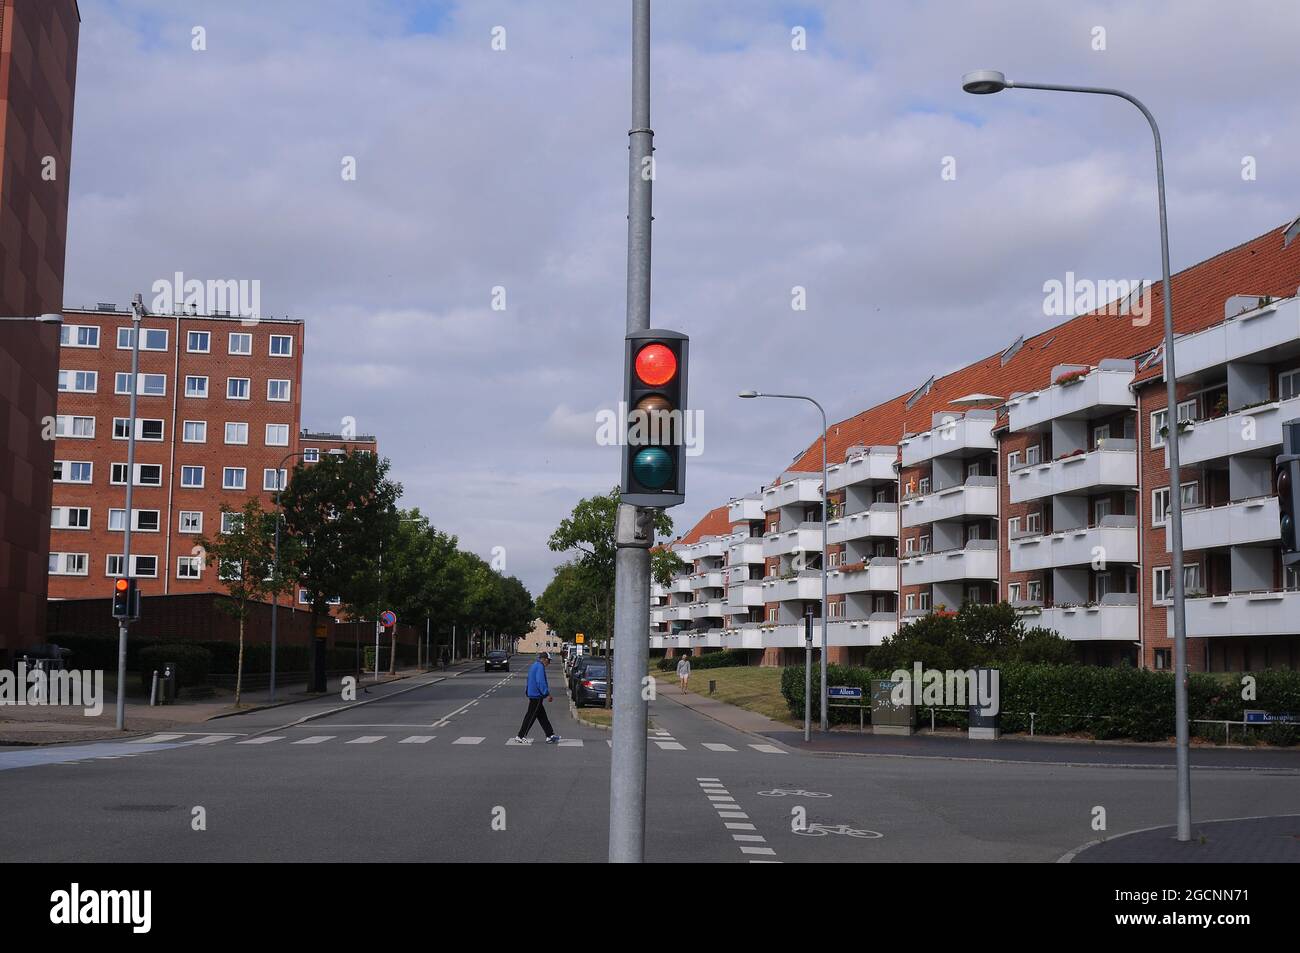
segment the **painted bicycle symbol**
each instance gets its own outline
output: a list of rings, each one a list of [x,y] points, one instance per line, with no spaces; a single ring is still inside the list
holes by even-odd
[[[800,789],[782,789],[778,788],[768,791],[761,791],[757,793],[761,796],[770,797],[799,796],[813,798],[827,798],[832,796],[832,794],[808,791]]]
[[[877,831],[853,829],[844,824],[834,825],[825,825],[818,823],[813,823],[801,830],[795,830],[794,833],[806,836],[826,836],[830,834],[835,834],[864,839],[878,839],[884,836]]]

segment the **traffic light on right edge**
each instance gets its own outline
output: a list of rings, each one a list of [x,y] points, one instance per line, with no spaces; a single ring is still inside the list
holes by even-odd
[[[665,508],[684,503],[685,485],[688,337],[680,332],[651,329],[627,334],[625,342],[625,387],[624,392],[625,424],[621,487],[621,502],[639,506]]]

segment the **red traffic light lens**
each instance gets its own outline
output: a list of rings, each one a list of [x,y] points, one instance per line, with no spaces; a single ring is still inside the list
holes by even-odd
[[[651,386],[660,386],[671,380],[677,374],[677,358],[671,349],[662,344],[654,343],[643,347],[635,357],[635,368],[638,379]]]
[[[117,579],[115,585],[116,592],[125,592],[128,588],[129,584],[126,579]]]

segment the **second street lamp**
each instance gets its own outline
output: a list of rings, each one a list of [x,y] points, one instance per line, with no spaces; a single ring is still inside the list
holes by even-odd
[[[827,524],[829,520],[829,501],[827,471],[827,420],[825,410],[819,402],[812,397],[801,395],[761,393],[756,391],[743,391],[738,396],[743,399],[766,398],[791,399],[807,401],[817,407],[822,417],[822,484],[821,491],[823,507],[822,519],[821,572],[821,634],[820,687],[820,726],[822,731],[828,730],[828,704],[827,671],[828,641],[827,558]],[[804,699],[807,710],[808,699]]]
[[[1161,250],[1164,329],[1164,368],[1167,392],[1168,439],[1166,443],[1171,483],[1176,486],[1181,482],[1174,339],[1165,191],[1161,137],[1154,116],[1141,101],[1126,92],[1112,88],[1012,82],[1001,72],[994,70],[977,70],[963,75],[962,90],[975,95],[986,95],[1016,88],[1112,96],[1128,101],[1142,113],[1150,127],[1154,142]],[[1168,528],[1172,553],[1171,577],[1175,648],[1175,700],[1177,800],[1177,840],[1190,842],[1190,780],[1186,649],[1185,584],[1183,572],[1182,509],[1181,494],[1176,491],[1169,493]]]

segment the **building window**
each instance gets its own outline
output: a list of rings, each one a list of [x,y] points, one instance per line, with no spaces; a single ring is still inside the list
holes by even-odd
[[[1037,511],[1026,514],[1025,519],[1025,526],[1026,534],[1032,536],[1042,535],[1042,511]]]
[[[204,376],[187,376],[185,384],[185,396],[191,398],[208,398],[208,377]]]
[[[58,388],[59,392],[78,393],[95,393],[97,389],[98,373],[94,371],[60,370],[58,374]]]
[[[242,524],[242,514],[238,512],[226,511],[221,512],[221,533],[226,535],[240,531]]]
[[[87,507],[71,507],[59,506],[51,509],[51,529],[74,529],[78,530],[90,528],[91,510]]]
[[[1167,429],[1168,421],[1167,408],[1152,412],[1151,417],[1151,445],[1152,449],[1164,447],[1166,443],[1166,435],[1162,432]],[[1195,399],[1178,402],[1177,409],[1178,422],[1193,421],[1196,417],[1197,403]]]
[[[319,448],[306,448],[303,452],[303,459],[305,463],[315,463],[319,461]]]
[[[1152,584],[1152,597],[1154,605],[1168,604],[1172,598],[1170,582],[1171,572],[1171,567],[1158,567],[1153,569]]]
[[[144,396],[166,396],[166,377],[162,374],[140,374],[138,394]],[[131,391],[130,384],[130,372],[117,372],[115,376],[115,393],[121,395],[129,395]]]
[[[1025,465],[1033,465],[1041,462],[1042,452],[1041,445],[1037,444],[1026,447],[1025,452]]]
[[[106,561],[106,575],[110,577],[116,577],[124,575],[123,568],[123,558],[121,554],[108,554]]]
[[[285,424],[267,424],[265,430],[265,442],[267,446],[288,446],[289,442],[289,425]]]
[[[1042,599],[1042,584],[1041,580],[1031,580],[1026,583],[1026,594],[1028,602],[1041,603]]]
[[[290,400],[290,381],[283,379],[269,379],[267,383],[267,401],[286,402]]]
[[[58,415],[56,421],[55,436],[61,438],[92,439],[95,435],[95,416],[78,416]]]
[[[227,399],[247,400],[250,399],[250,379],[244,378],[227,378]]]
[[[292,356],[292,348],[293,340],[291,336],[285,335],[271,335],[269,352],[270,356],[278,356],[285,357]]]
[[[179,533],[202,533],[203,515],[202,511],[180,511],[179,524]]]
[[[842,601],[828,604],[829,619],[843,619],[845,614],[845,603]]]
[[[181,483],[182,487],[193,488],[202,488],[204,485],[204,466],[191,466],[187,465],[181,467]]]
[[[252,347],[252,337],[251,333],[232,332],[229,336],[228,353],[232,355],[251,355]]]
[[[62,325],[60,335],[60,344],[65,347],[88,348],[99,348],[100,330],[99,326]]]
[[[157,557],[150,555],[133,555],[131,558],[133,568],[132,575],[136,577],[149,578],[155,578],[157,575]]]
[[[1164,487],[1152,491],[1152,527],[1167,525],[1170,508],[1169,487]],[[1184,509],[1199,507],[1199,481],[1190,481],[1181,485],[1181,501]]]
[[[918,482],[918,495],[924,496],[930,493],[931,485],[931,477],[921,477]]]
[[[1020,602],[1021,594],[1021,583],[1008,583],[1008,602],[1014,604]]]
[[[196,421],[188,420],[183,422],[183,442],[192,443],[206,443],[206,421]]]
[[[136,440],[158,442],[164,440],[164,421],[159,419],[136,418]],[[113,440],[125,440],[130,438],[130,418],[113,418]]]
[[[916,608],[916,593],[910,593],[906,595],[905,602],[905,607],[907,612],[914,612]]]
[[[168,330],[159,328],[145,328],[139,350],[148,351],[166,351],[168,344]],[[119,327],[117,331],[117,349],[130,350],[133,345],[133,327]]]
[[[93,463],[85,461],[65,461],[55,460],[54,465],[53,482],[88,484],[92,482]]]
[[[928,554],[931,550],[931,537],[928,535],[923,535],[918,538],[918,549],[921,554]]]
[[[210,332],[206,331],[189,331],[187,337],[187,350],[191,353],[210,353]]]
[[[307,590],[303,589],[298,589],[298,600],[299,604],[306,605],[310,604],[310,598]]]
[[[1284,568],[1283,579],[1283,585],[1286,590],[1291,591],[1300,590],[1300,565],[1293,565]]]
[[[1015,469],[1020,465],[1021,457],[1021,453],[1018,451],[1007,454],[1007,471],[1010,472]]]
[[[1288,400],[1300,396],[1300,368],[1278,373],[1278,400]]]
[[[1007,523],[1007,531],[1008,539],[1013,539],[1020,531],[1021,521],[1021,517],[1009,517]]]
[[[227,467],[223,469],[223,489],[232,490],[244,490],[246,487],[246,469],[241,467]]]
[[[1157,670],[1168,670],[1172,668],[1172,650],[1167,648],[1159,648],[1154,650],[1154,668]]]
[[[921,611],[929,611],[931,607],[931,594],[928,590],[918,593],[917,603],[918,607]]]
[[[197,556],[182,556],[178,557],[177,568],[177,578],[182,579],[199,579],[201,576],[202,564],[201,558]]]
[[[281,490],[287,485],[286,481],[287,473],[286,469],[264,469],[264,490],[273,491]]]
[[[81,553],[50,552],[49,557],[49,575],[88,575],[88,554]]]
[[[227,422],[225,425],[225,431],[224,442],[227,444],[235,444],[240,445],[247,444],[248,440],[248,424],[243,422]]]

